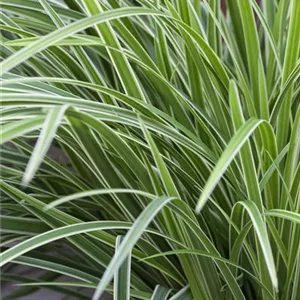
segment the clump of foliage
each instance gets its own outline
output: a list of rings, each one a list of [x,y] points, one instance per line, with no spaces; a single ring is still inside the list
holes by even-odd
[[[54,1],[38,0],[3,0],[1,16],[1,143],[1,254],[2,280],[21,284],[7,299],[33,293],[42,286],[79,299],[90,299],[88,295],[73,287],[94,289],[94,300],[99,299],[105,290],[114,295],[114,299],[214,299],[300,299],[300,187],[300,119],[299,94],[300,0],[265,0],[259,5],[253,0],[227,0],[226,12],[221,10],[220,0],[108,0]],[[25,265],[42,270],[36,278],[17,276],[14,272],[15,265]],[[71,278],[67,282],[60,279],[62,274]]]

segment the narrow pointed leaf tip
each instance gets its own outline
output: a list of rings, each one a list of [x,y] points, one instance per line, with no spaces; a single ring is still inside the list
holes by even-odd
[[[65,113],[69,106],[68,103],[64,105],[55,107],[49,110],[41,130],[41,132],[35,146],[29,161],[27,165],[23,176],[22,183],[23,186],[27,186],[33,178],[49,149],[54,138],[57,130],[63,118]]]
[[[242,125],[230,141],[222,154],[210,176],[201,194],[196,207],[196,213],[200,213],[200,212],[208,200],[214,189],[219,182],[223,175],[226,171],[228,167],[240,150],[245,143],[260,124],[265,121],[252,118],[250,119]]]
[[[128,256],[131,250],[136,243],[144,232],[144,231],[155,217],[161,210],[165,206],[171,201],[176,199],[176,197],[171,197],[161,196],[152,201],[142,212],[139,216],[134,223],[131,228],[125,236],[122,242],[111,261],[106,269],[102,278],[93,296],[92,300],[99,300],[103,293],[106,287],[114,276],[116,270],[118,270],[124,261]]]

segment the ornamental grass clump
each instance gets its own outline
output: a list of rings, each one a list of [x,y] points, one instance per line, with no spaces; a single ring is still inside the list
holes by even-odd
[[[252,0],[228,0],[226,8],[222,10],[220,0],[108,0],[52,1],[40,0],[1,0],[1,182],[1,281],[17,283],[11,295],[3,295],[2,299],[19,298],[45,288],[75,299],[100,299],[104,292],[117,300],[136,299],[162,300],[281,299],[298,300],[300,293],[300,119],[299,96],[300,0],[262,0],[260,4]],[[35,277],[17,274],[16,266],[28,266],[39,271]]]

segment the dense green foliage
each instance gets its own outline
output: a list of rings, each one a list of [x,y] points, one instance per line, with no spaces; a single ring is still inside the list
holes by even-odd
[[[227,13],[222,13],[220,0],[79,0],[50,1],[42,0],[1,0],[1,149],[1,252],[2,280],[19,283],[12,295],[2,299],[17,298],[34,292],[42,286],[80,300],[91,298],[80,287],[94,289],[94,300],[107,291],[117,300],[134,299],[171,300],[266,299],[300,299],[300,158],[299,58],[300,38],[300,0],[265,0],[259,7],[254,0],[227,0]],[[25,265],[43,270],[35,279],[14,274],[15,265]],[[61,281],[61,275],[70,276],[70,281]]]

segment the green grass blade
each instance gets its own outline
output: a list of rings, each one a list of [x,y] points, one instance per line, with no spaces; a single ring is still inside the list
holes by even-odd
[[[63,197],[52,202],[45,207],[45,210],[51,209],[57,206],[77,199],[81,199],[85,197],[88,197],[96,195],[114,194],[119,193],[130,193],[147,197],[151,199],[155,198],[155,196],[146,192],[140,191],[140,190],[120,189],[100,189],[98,190],[94,190],[86,191]]]
[[[262,210],[263,205],[259,188],[259,184],[254,163],[254,160],[250,145],[247,141],[244,146],[241,148],[240,153],[244,176],[245,176],[245,182],[247,187],[247,191],[249,199],[250,199],[256,203],[260,210]],[[231,81],[230,90],[230,98],[231,112],[233,119],[233,124],[236,131],[242,126],[245,122],[240,101],[236,85]]]
[[[3,125],[0,126],[1,130],[0,140],[1,144],[3,144],[16,138],[25,134],[33,131],[40,128],[42,125],[45,119],[44,117],[36,117],[32,119],[28,119],[17,121],[15,121],[11,123],[7,123]]]
[[[155,289],[152,295],[150,300],[167,300],[169,293],[170,295],[171,289],[167,289],[167,288],[157,285],[155,288]]]
[[[263,123],[263,120],[250,119],[241,126],[234,136],[230,141],[210,176],[201,194],[196,207],[196,212],[199,213],[207,201],[213,190],[218,183],[220,179],[223,175],[230,164],[242,147],[247,141],[251,135],[256,129],[259,125]]]
[[[170,300],[192,300],[193,298],[190,291],[189,287],[187,286],[180,290],[180,291],[170,298]]]
[[[75,224],[62,227],[48,231],[37,236],[35,236],[7,250],[0,255],[0,259],[1,261],[0,266],[4,265],[16,258],[36,248],[56,240],[78,234],[87,232],[100,230],[119,229],[127,229],[131,226],[127,223],[122,222],[106,221],[94,221],[96,222],[91,222]]]
[[[105,272],[93,296],[93,300],[97,300],[99,299],[112,278],[115,271],[117,269],[120,267],[130,252],[132,248],[138,240],[144,231],[156,215],[165,205],[176,198],[172,197],[167,197],[163,196],[157,198],[150,203],[140,215],[136,220],[131,228],[125,236],[123,241],[120,246],[118,251],[112,259]]]
[[[297,60],[299,56],[300,44],[300,39],[298,38],[300,34],[300,21],[299,17],[300,11],[300,4],[298,0],[293,0],[290,8],[291,14],[289,26],[289,30],[287,39],[287,43],[285,51],[285,54],[281,84],[283,86],[296,64]],[[290,117],[290,112],[292,101],[292,86],[288,93],[287,92],[286,98],[280,109],[278,118],[277,131],[278,146],[280,151],[287,143],[288,136]]]
[[[54,108],[49,111],[45,119],[41,132],[34,149],[23,176],[22,183],[24,186],[28,185],[34,176],[37,170],[48,150],[55,136],[57,130],[64,116],[65,112],[68,108],[68,105],[62,105],[64,106]]]
[[[266,212],[265,215],[268,216],[276,217],[288,220],[292,222],[299,223],[300,223],[300,214],[295,212],[285,210],[281,209],[274,209]]]
[[[130,252],[128,256],[120,267],[116,272],[114,278],[114,299],[116,300],[120,299],[129,300],[130,298],[130,282],[131,254]],[[122,236],[118,236],[116,240],[116,256],[122,242],[123,238]]]
[[[121,8],[123,9],[118,9],[101,13],[97,15],[85,18],[53,32],[45,36],[38,41],[26,47],[12,55],[0,64],[1,71],[0,75],[2,75],[39,52],[43,50],[57,42],[75,33],[83,30],[93,25],[106,22],[114,19],[128,16],[141,15],[164,15],[163,13],[144,8]]]
[[[278,281],[276,268],[271,246],[266,225],[261,213],[260,213],[259,209],[253,201],[247,200],[244,202],[239,202],[235,205],[242,205],[248,213],[251,219],[253,226],[258,237],[259,242],[263,253],[270,277],[272,281],[275,291],[278,292]]]

